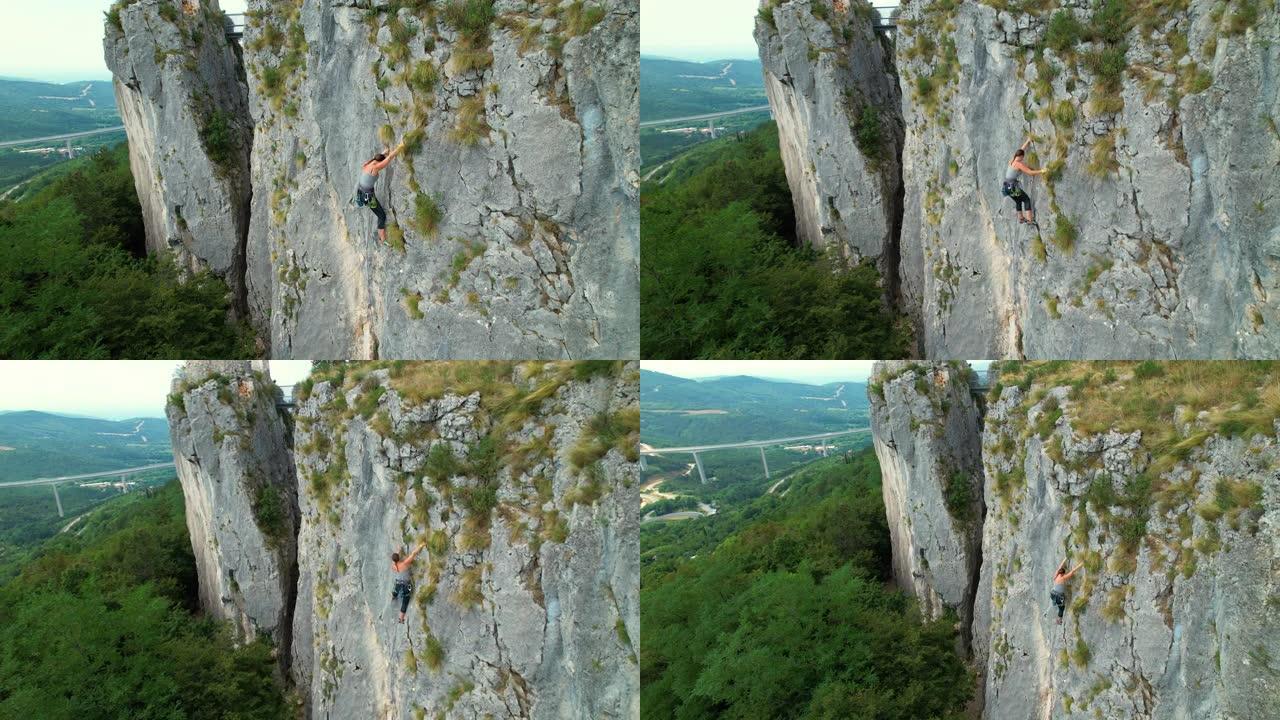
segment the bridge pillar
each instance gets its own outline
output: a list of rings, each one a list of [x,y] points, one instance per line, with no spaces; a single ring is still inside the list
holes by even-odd
[[[763,466],[766,479],[770,479],[770,473],[765,453],[765,449],[762,445],[759,449],[760,451],[760,455]]]
[[[52,485],[54,493],[59,515],[61,517],[65,517],[64,513],[63,508],[60,501],[60,497],[58,493],[56,484]]]
[[[706,485],[707,481],[704,469],[700,456],[696,451],[693,454],[700,478],[701,483]]]

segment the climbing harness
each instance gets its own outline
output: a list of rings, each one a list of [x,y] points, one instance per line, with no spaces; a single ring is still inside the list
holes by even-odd
[[[365,190],[362,188],[357,188],[355,195],[352,200],[356,207],[362,208],[367,207],[371,209],[377,209],[379,205],[373,190]]]
[[[1002,181],[1002,196],[1017,199],[1024,196],[1025,194],[1017,181]]]
[[[392,596],[393,601],[400,599],[402,595],[411,598],[413,593],[413,583],[397,580],[394,585]]]

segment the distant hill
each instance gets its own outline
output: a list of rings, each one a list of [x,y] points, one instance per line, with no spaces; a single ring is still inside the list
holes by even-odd
[[[0,142],[74,133],[121,125],[112,84],[105,81],[88,81],[60,84],[24,80],[0,79]],[[32,188],[44,185],[68,164],[63,142],[53,142],[0,149],[0,199],[20,200]],[[102,147],[109,147],[126,141],[125,131],[121,131],[72,140],[76,153],[86,155]]]
[[[646,121],[716,112],[766,104],[761,65],[757,59],[731,59],[709,62],[696,62],[641,56],[640,67],[640,120]]]
[[[142,418],[117,421],[59,415],[32,411],[0,413],[0,483],[137,466],[166,461],[172,457],[167,421],[161,418]]]
[[[658,446],[691,443],[710,443],[819,433],[868,426],[866,383],[854,381],[814,385],[740,376],[694,381],[648,370],[641,370],[642,442]]]
[[[120,124],[112,82],[90,81],[62,84],[16,80],[0,80],[0,142],[92,130]]]

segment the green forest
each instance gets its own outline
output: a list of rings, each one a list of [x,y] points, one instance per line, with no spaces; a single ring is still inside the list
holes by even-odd
[[[749,133],[705,144],[676,160],[660,184],[646,182],[641,191],[641,316],[642,356],[669,358],[814,358],[899,357],[906,353],[907,339],[904,323],[884,308],[878,272],[868,264],[844,269],[841,262],[806,248],[796,248],[794,210],[780,155],[776,125],[771,122]]]
[[[223,358],[252,356],[254,340],[247,328],[229,322],[230,295],[224,282],[205,272],[183,280],[178,269],[166,261],[146,257],[144,229],[125,144],[81,160],[76,168],[22,203],[0,202],[0,355],[10,358],[100,359],[105,358]]]
[[[687,522],[646,524],[641,531],[641,611],[644,622],[641,662],[642,717],[655,720],[707,718],[836,720],[849,718],[906,719],[927,718],[958,719],[973,693],[974,679],[955,650],[955,618],[923,622],[910,597],[888,587],[891,551],[874,452],[868,451],[817,462],[798,473],[787,496],[767,495],[712,517]]]
[[[197,616],[197,577],[184,515],[182,490],[176,480],[153,493],[141,493],[111,501],[87,519],[83,534],[63,534],[45,543],[11,580],[0,586],[0,717],[81,720],[88,718],[133,718],[137,720],[267,720],[293,716],[284,690],[274,677],[273,649],[262,640],[236,647],[228,625]]]

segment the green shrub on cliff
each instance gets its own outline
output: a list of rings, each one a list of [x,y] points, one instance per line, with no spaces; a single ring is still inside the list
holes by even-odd
[[[204,119],[200,132],[202,143],[210,160],[221,174],[226,175],[236,171],[236,151],[238,146],[230,120],[230,115],[219,109],[201,115]]]
[[[1061,53],[1071,50],[1080,42],[1085,30],[1082,24],[1071,11],[1059,10],[1051,18],[1047,27],[1044,38],[1045,45],[1057,52]]]

